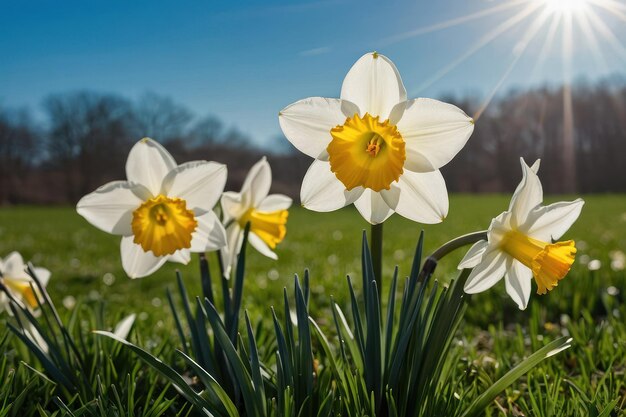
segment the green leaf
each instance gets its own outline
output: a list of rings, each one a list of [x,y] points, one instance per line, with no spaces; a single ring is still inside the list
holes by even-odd
[[[215,412],[215,405],[210,403],[188,385],[181,375],[172,368],[145,350],[125,340],[118,337],[111,332],[101,331],[94,331],[95,334],[111,338],[131,349],[138,356],[172,383],[175,389],[189,401],[199,410],[205,415],[210,416],[216,416],[208,410]]]
[[[571,347],[572,338],[562,337],[550,343],[537,351],[508,372],[478,397],[471,404],[462,415],[462,417],[476,417],[484,414],[484,411],[497,396],[500,393],[507,388],[520,377],[532,369],[545,359],[555,355]]]

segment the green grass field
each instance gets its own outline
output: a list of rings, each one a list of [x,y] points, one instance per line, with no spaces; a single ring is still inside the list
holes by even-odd
[[[626,302],[626,274],[618,259],[626,249],[626,195],[585,196],[586,204],[579,220],[564,237],[576,241],[578,249],[577,260],[571,272],[555,290],[544,296],[533,294],[527,311],[520,311],[504,291],[503,281],[491,291],[472,297],[457,341],[467,370],[467,386],[480,385],[497,376],[534,350],[543,341],[565,334],[574,338],[573,348],[547,361],[526,377],[519,380],[494,405],[489,415],[567,416],[572,415],[622,415],[626,405]],[[165,287],[175,285],[175,269],[180,269],[190,294],[200,294],[197,257],[188,265],[168,264],[152,276],[136,280],[127,279],[122,269],[119,254],[119,238],[100,232],[67,207],[16,207],[0,209],[0,257],[16,249],[28,260],[53,272],[48,291],[64,315],[69,315],[75,302],[92,306],[105,306],[104,324],[110,327],[124,314],[139,313],[136,332],[140,344],[156,346],[165,343],[171,351],[178,342],[165,296]],[[290,211],[287,237],[277,250],[279,261],[272,261],[249,249],[243,304],[254,323],[267,319],[270,305],[282,305],[282,287],[292,288],[294,275],[309,269],[311,276],[311,316],[332,335],[329,301],[331,295],[343,308],[349,301],[345,275],[353,275],[358,288],[361,274],[360,248],[362,230],[369,232],[369,226],[352,207],[333,213],[315,213],[296,207]],[[451,199],[449,216],[443,224],[422,226],[395,216],[384,225],[384,276],[389,279],[396,264],[402,277],[408,275],[419,232],[425,229],[425,252],[429,253],[443,243],[459,235],[488,228],[491,218],[507,208],[510,196],[486,196],[454,195]],[[448,282],[455,274],[457,264],[464,252],[460,251],[442,261],[435,275],[438,280]],[[20,347],[14,348],[0,378],[6,379],[19,360]],[[217,274],[214,254],[209,255],[213,273]],[[550,197],[547,202],[574,198]],[[9,346],[17,346],[20,342],[11,340]]]

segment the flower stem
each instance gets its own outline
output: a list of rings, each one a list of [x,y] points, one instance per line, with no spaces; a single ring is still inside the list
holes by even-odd
[[[371,242],[370,242],[372,257],[372,263],[376,284],[378,289],[379,295],[381,294],[383,285],[382,270],[382,259],[383,237],[383,223],[371,225]]]
[[[455,250],[464,246],[475,243],[481,240],[487,240],[487,231],[481,231],[479,232],[475,232],[460,236],[446,243],[433,252],[426,260],[422,269],[418,277],[418,281],[423,282],[433,273],[439,260]]]

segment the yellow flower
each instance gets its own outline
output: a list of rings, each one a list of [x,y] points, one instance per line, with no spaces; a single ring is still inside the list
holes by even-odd
[[[17,252],[12,252],[5,258],[0,260],[0,272],[1,276],[0,281],[14,297],[23,302],[30,308],[36,308],[38,304],[37,300],[39,295],[37,290],[33,291],[32,283],[35,288],[37,288],[33,279],[26,271],[26,266],[21,255]],[[34,272],[43,286],[46,286],[51,275],[50,271],[44,268],[35,267]],[[0,311],[4,310],[11,311],[7,308],[9,302],[8,297],[4,292],[0,292]]]
[[[233,192],[224,192],[221,201],[228,242],[228,247],[222,253],[226,276],[230,276],[230,271],[234,265],[241,248],[243,236],[243,230],[248,222],[250,223],[250,231],[248,239],[251,245],[262,254],[273,259],[277,259],[277,255],[273,251],[286,235],[286,226],[288,215],[287,209],[292,205],[292,198],[279,194],[268,195],[271,184],[271,169],[265,157],[264,157],[251,168],[239,193]]]
[[[314,97],[301,100],[288,106],[279,113],[279,122],[286,137],[296,148],[315,159],[304,178],[301,190],[301,200],[304,207],[316,211],[333,211],[353,203],[365,219],[372,224],[381,223],[395,212],[409,219],[424,223],[439,223],[446,217],[448,210],[448,198],[445,183],[439,169],[450,161],[463,147],[473,131],[473,120],[457,107],[435,100],[420,98],[409,101],[397,67],[386,57],[376,53],[369,53],[360,58],[349,71],[343,82],[340,99]]]
[[[152,139],[144,138],[131,149],[126,165],[127,181],[116,181],[108,183],[79,200],[76,211],[93,225],[104,231],[122,236],[121,249],[122,263],[125,271],[132,278],[147,276],[155,271],[167,261],[189,263],[191,252],[204,252],[218,249],[226,245],[225,230],[212,210],[220,196],[226,182],[226,166],[214,162],[198,161],[177,165],[168,151]]]
[[[531,283],[533,275],[537,284],[537,294],[544,294],[556,287],[569,271],[575,257],[576,249],[573,240],[551,243],[562,236],[579,216],[584,202],[581,198],[571,202],[560,202],[542,207],[543,193],[541,183],[537,175],[539,161],[529,168],[522,158],[523,178],[512,198],[508,211],[502,213],[492,221],[488,233],[488,240],[479,242],[472,246],[459,265],[459,269],[473,268],[465,285],[465,292],[476,293],[489,289],[504,276],[507,292],[522,310],[526,308],[530,297]]]

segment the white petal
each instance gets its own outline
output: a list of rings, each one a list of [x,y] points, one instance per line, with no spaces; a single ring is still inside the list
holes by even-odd
[[[222,258],[222,264],[224,268],[224,276],[229,279],[232,269],[235,267],[237,258],[240,252],[243,239],[243,230],[239,227],[238,223],[234,222],[226,229],[227,239],[227,246],[221,249],[220,254]]]
[[[523,174],[522,180],[515,191],[510,203],[509,210],[512,214],[511,220],[513,227],[517,227],[525,222],[531,210],[538,206],[543,201],[543,192],[541,183],[537,175],[525,162],[523,158],[520,158]]]
[[[191,261],[191,252],[187,249],[182,249],[175,252],[167,257],[167,261],[169,261],[179,263],[186,265]]]
[[[347,118],[359,113],[358,107],[352,103],[343,100],[317,97],[313,97],[298,101],[284,108],[279,114],[279,122],[282,130],[287,139],[300,151],[311,157],[327,160],[328,156],[326,149],[332,138],[330,130],[339,125],[343,125]]]
[[[386,57],[376,53],[368,53],[361,57],[351,68],[343,81],[341,93],[341,99],[350,101],[358,106],[362,114],[369,113],[374,116],[380,116],[381,121],[387,119],[395,105],[406,100],[406,91],[399,73],[393,62]]]
[[[172,156],[165,148],[155,141],[145,137],[134,145],[129,154],[126,164],[126,173],[128,181],[140,184],[146,187],[154,197],[158,194],[161,188],[162,182],[166,175],[176,167],[176,163]]]
[[[271,185],[272,179],[271,168],[265,157],[264,157],[252,167],[246,177],[240,192],[243,205],[249,207],[257,207],[264,198],[268,195]]]
[[[196,218],[198,225],[192,236],[191,246],[190,251],[196,253],[200,253],[208,251],[213,251],[221,248],[226,245],[226,233],[222,225],[214,212],[210,211],[200,216],[196,216]]]
[[[527,221],[520,229],[526,231],[527,234],[537,239],[549,242],[560,238],[571,226],[580,215],[584,202],[581,198],[571,202],[559,202],[546,206],[538,207],[532,211],[528,217]]]
[[[511,222],[512,215],[510,211],[505,211],[492,220],[488,229],[488,240],[492,245],[497,246],[508,232],[512,229]]]
[[[471,272],[464,287],[464,292],[472,294],[482,292],[490,288],[494,285],[504,276],[506,269],[506,261],[508,257],[500,251],[493,251],[486,255],[483,259]]]
[[[406,158],[405,169],[418,172],[426,172],[435,170],[447,164],[464,146],[473,132],[474,126],[473,120],[460,109],[453,105],[439,101],[425,98],[419,98],[397,105],[406,107],[402,116],[397,126],[405,142]]]
[[[237,219],[244,214],[248,207],[243,206],[241,200],[241,194],[231,191],[223,192],[220,202],[222,210],[222,219],[224,224],[228,223],[232,219]]]
[[[539,174],[538,173],[540,166],[540,159],[537,159],[530,168],[535,174]]]
[[[270,258],[275,260],[278,259],[277,255],[272,251],[262,239],[253,233],[249,233],[248,238],[249,243],[258,251],[263,255]]]
[[[445,182],[439,170],[422,173],[418,173],[405,170],[403,174],[399,178],[397,186],[392,184],[390,190],[382,190],[380,194],[390,208],[402,216],[414,221],[426,224],[433,224],[442,222],[448,214],[449,202]]]
[[[184,163],[168,173],[163,182],[161,193],[170,197],[176,197],[185,200],[187,208],[191,210],[206,212],[212,210],[219,199],[225,186],[227,175],[227,170],[225,165],[214,162],[200,161]]]
[[[479,264],[487,250],[489,243],[485,240],[481,240],[472,245],[459,264],[457,268],[460,270],[462,269],[473,268]]]
[[[505,278],[505,283],[506,291],[509,295],[518,305],[521,310],[526,309],[530,296],[531,291],[532,271],[528,268],[513,258],[509,258]]]
[[[366,189],[360,197],[354,202],[355,206],[365,220],[372,224],[378,224],[382,223],[394,213],[394,212],[386,203],[380,193],[372,191],[371,189]]]
[[[153,273],[161,267],[166,262],[167,257],[155,257],[152,252],[145,252],[140,245],[133,243],[134,236],[127,236],[122,238],[121,245],[121,255],[123,268],[130,278],[139,278],[144,277]]]
[[[37,278],[40,282],[43,287],[46,287],[48,283],[51,276],[51,272],[48,269],[40,267],[34,267],[34,272]]]
[[[289,208],[292,204],[292,200],[290,197],[280,194],[275,194],[267,196],[258,206],[257,209],[263,212],[271,212],[281,210],[285,210]]]
[[[363,187],[358,187],[348,192],[343,183],[337,179],[335,175],[330,169],[330,164],[327,162],[315,160],[309,168],[303,180],[300,195],[301,202],[304,207],[310,210],[321,212],[327,212],[336,210],[346,206],[356,201],[363,192]]]
[[[93,192],[81,198],[76,207],[78,213],[86,219],[89,223],[103,231],[117,235],[128,236],[132,234],[132,230],[131,225],[133,213],[144,201],[145,198],[150,198],[150,193],[144,186],[124,181],[114,181],[100,187]]]
[[[2,272],[4,276],[12,278],[22,278],[28,279],[28,276],[25,272],[25,264],[23,258],[19,252],[13,250],[4,260],[3,270]]]
[[[123,319],[116,325],[113,333],[118,337],[122,339],[127,339],[130,332],[135,321],[136,316],[137,315],[133,313]]]

